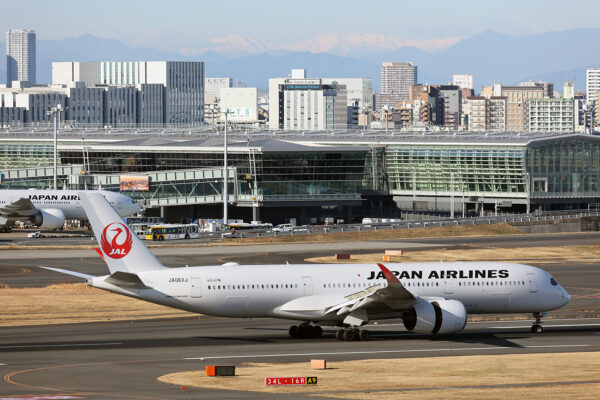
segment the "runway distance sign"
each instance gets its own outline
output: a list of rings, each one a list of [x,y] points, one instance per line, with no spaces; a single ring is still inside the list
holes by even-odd
[[[266,377],[265,380],[266,385],[316,385],[318,381],[318,377]]]

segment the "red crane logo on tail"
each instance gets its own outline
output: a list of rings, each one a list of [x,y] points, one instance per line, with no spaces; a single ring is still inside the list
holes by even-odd
[[[103,231],[100,239],[103,252],[109,257],[116,259],[122,258],[130,252],[132,245],[132,236],[130,230],[123,223],[115,222],[106,226]]]

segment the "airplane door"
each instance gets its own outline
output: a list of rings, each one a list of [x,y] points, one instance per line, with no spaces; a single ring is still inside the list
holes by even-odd
[[[312,285],[312,278],[310,277],[305,276],[304,278],[303,276],[303,283],[304,295],[306,296],[311,295],[313,294]]]
[[[444,293],[447,294],[452,294],[453,292],[453,281],[451,280],[445,280],[444,283]]]
[[[191,297],[194,298],[198,298],[202,297],[202,282],[201,278],[193,277],[190,279],[191,285]]]
[[[538,291],[537,284],[537,280],[534,273],[527,273],[528,281],[529,292],[534,293]]]

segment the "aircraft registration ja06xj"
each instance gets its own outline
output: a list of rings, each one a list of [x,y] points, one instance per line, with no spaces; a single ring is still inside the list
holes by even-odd
[[[461,331],[465,326],[468,313],[533,313],[535,319],[531,332],[542,333],[541,318],[546,312],[564,306],[571,298],[551,275],[536,267],[518,264],[482,262],[440,263],[410,263],[388,264],[389,268],[381,264],[240,265],[236,263],[212,266],[169,268],[162,265],[127,226],[102,195],[81,192],[80,197],[111,275],[95,276],[49,267],[44,268],[86,279],[89,286],[175,308],[209,315],[231,317],[271,317],[302,321],[289,329],[291,337],[318,337],[322,335],[322,326],[339,326],[336,336],[339,340],[369,340],[369,331],[359,328],[374,319],[402,318],[407,330],[418,333],[448,334]]]

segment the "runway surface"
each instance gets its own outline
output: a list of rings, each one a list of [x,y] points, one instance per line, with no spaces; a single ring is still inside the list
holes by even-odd
[[[293,322],[268,319],[229,319],[208,317],[126,322],[113,322],[47,326],[0,328],[0,373],[4,378],[0,383],[0,397],[15,396],[64,394],[73,398],[98,399],[179,399],[202,398],[231,399],[245,398],[298,399],[298,395],[274,395],[190,388],[183,394],[179,388],[156,381],[156,377],[172,372],[199,369],[210,363],[239,365],[244,362],[280,362],[307,361],[313,358],[326,358],[330,364],[340,360],[382,358],[441,357],[449,355],[600,351],[600,319],[580,318],[584,313],[600,308],[600,265],[564,262],[539,265],[554,275],[573,297],[569,305],[556,313],[565,319],[545,321],[545,334],[537,335],[528,331],[532,320],[470,322],[462,333],[444,336],[421,335],[406,333],[400,320],[384,321],[368,327],[374,340],[366,342],[338,342],[333,337],[334,329],[327,330],[324,339],[291,339],[286,332]],[[315,248],[309,245],[205,247],[180,249],[156,249],[157,256],[168,266],[216,264],[229,261],[252,264],[267,263],[303,262],[304,257],[333,254],[340,246],[335,243]],[[0,254],[0,282],[15,286],[38,286],[71,279],[36,267],[41,264],[66,268],[96,275],[107,274],[104,262],[91,251],[58,251],[50,256],[49,252],[2,250]],[[410,246],[414,248],[467,246],[504,248],[577,244],[600,244],[600,233],[466,238],[442,238],[378,242],[361,242],[356,251]]]
[[[196,319],[184,319],[165,321],[123,322],[4,329],[0,353],[0,373],[5,377],[0,386],[0,394],[14,396],[60,393],[77,394],[88,399],[121,398],[165,399],[211,398],[227,399],[238,398],[253,398],[257,394],[193,388],[182,394],[178,387],[157,382],[155,378],[163,374],[186,370],[203,370],[206,364],[228,364],[239,365],[244,362],[307,362],[312,358],[326,358],[332,367],[339,360],[459,355],[591,351],[600,351],[600,319],[547,321],[545,334],[536,335],[529,332],[530,321],[470,323],[464,332],[446,336],[415,335],[404,332],[400,321],[386,321],[370,328],[374,339],[367,342],[338,342],[333,337],[333,330],[326,331],[326,337],[319,339],[293,339],[287,336],[288,322],[272,320],[236,320],[203,317]],[[260,394],[261,398],[299,398],[299,396],[268,396]]]

